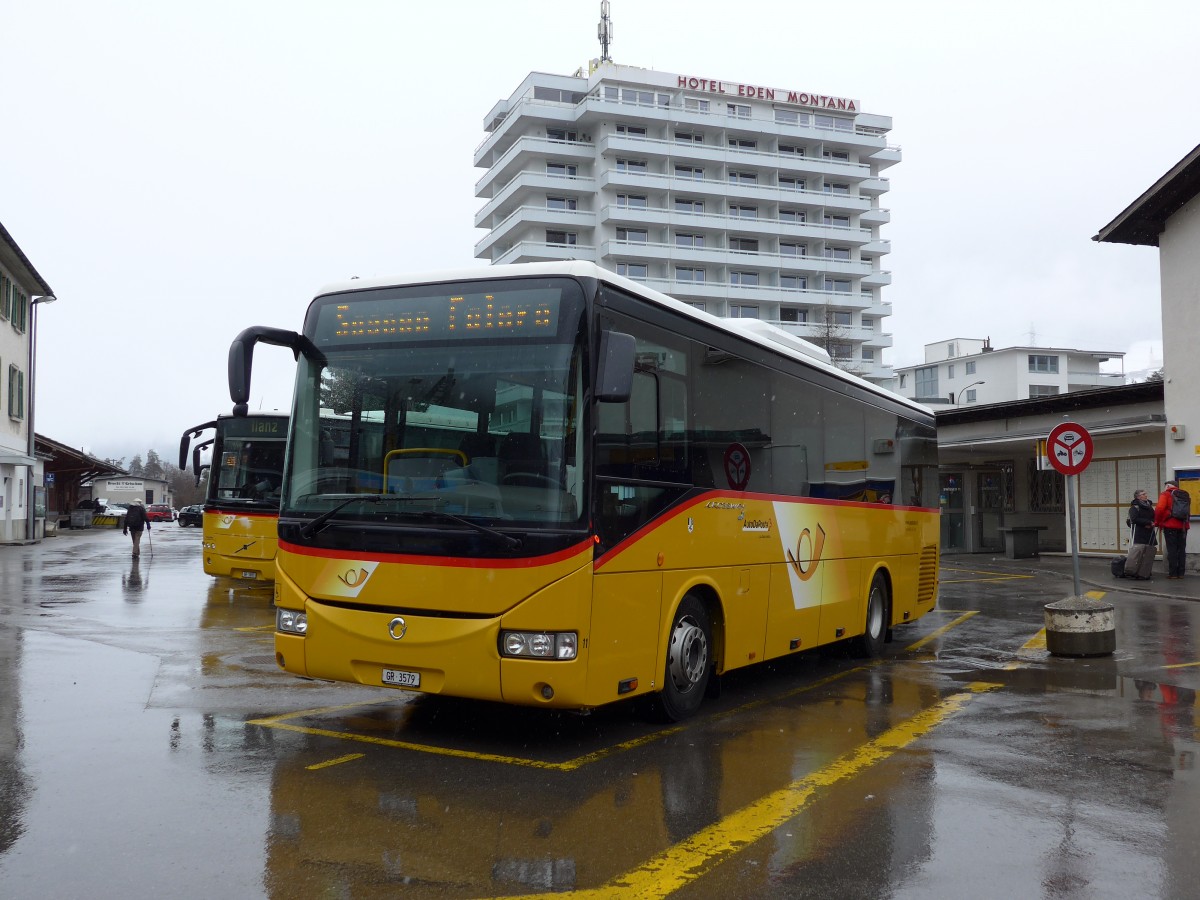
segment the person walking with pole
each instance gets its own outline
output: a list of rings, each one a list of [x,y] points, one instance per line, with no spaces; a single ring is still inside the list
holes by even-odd
[[[1185,491],[1180,490],[1176,481],[1172,479],[1165,482],[1164,488],[1155,506],[1155,526],[1161,529],[1167,563],[1169,579],[1179,579],[1183,577],[1186,557],[1186,538],[1190,525],[1190,495]]]
[[[150,531],[150,524],[141,500],[135,499],[130,503],[124,522],[123,534],[131,535],[132,541],[132,558],[138,558],[140,554],[140,546],[143,530]]]

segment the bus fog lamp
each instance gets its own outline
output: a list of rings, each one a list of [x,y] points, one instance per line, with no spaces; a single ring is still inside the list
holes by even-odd
[[[307,617],[303,612],[287,609],[277,609],[277,630],[281,632],[302,635],[307,632]]]
[[[558,633],[550,632],[526,632],[506,631],[501,633],[501,646],[503,655],[509,657],[568,660],[575,659],[577,654],[577,634],[573,632]]]

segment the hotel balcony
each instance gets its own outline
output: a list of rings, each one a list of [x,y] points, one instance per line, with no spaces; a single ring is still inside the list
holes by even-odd
[[[494,265],[517,263],[581,259],[586,260],[594,260],[596,247],[587,245],[550,244],[543,241],[523,240],[498,252],[490,261]],[[482,258],[483,254],[476,253],[477,258]]]
[[[594,226],[595,218],[593,212],[550,209],[543,206],[523,206],[515,210],[501,222],[494,226],[490,232],[475,245],[474,254],[475,258],[489,258],[492,250],[497,244],[503,245],[513,240],[514,233],[536,226],[556,230],[591,233]]]
[[[891,219],[890,210],[882,208],[871,208],[861,213],[859,217],[859,223],[864,227],[875,227],[890,223]]]
[[[788,221],[771,218],[752,218],[725,214],[684,212],[660,207],[635,207],[608,205],[600,209],[599,221],[604,224],[642,224],[661,227],[734,231],[739,234],[778,238],[827,241],[841,245],[852,246],[865,244],[873,240],[870,231],[866,229]]]
[[[529,199],[544,199],[546,194],[576,198],[589,205],[596,193],[596,181],[589,177],[558,175],[541,172],[523,172],[498,189],[495,195],[475,214],[475,227],[490,227],[489,218],[511,207],[537,204],[525,204]]]
[[[526,136],[517,139],[500,157],[497,161],[475,184],[475,197],[485,198],[491,194],[493,185],[505,184],[523,170],[533,171],[534,166],[543,171],[547,160],[589,168],[596,157],[594,144],[577,141],[566,141],[551,139],[544,136]]]
[[[527,131],[531,128],[541,127],[573,129],[576,119],[576,105],[555,101],[536,100],[531,96],[517,101],[504,113],[504,117],[474,150],[473,167],[489,167],[510,148],[514,131]],[[501,100],[484,121],[494,122],[500,106],[506,102]]]
[[[763,304],[780,304],[797,307],[820,308],[830,306],[845,310],[861,310],[865,304],[859,296],[852,293],[818,290],[792,290],[770,285],[744,285],[715,280],[697,281],[658,277],[652,277],[639,281],[662,292],[680,299],[714,299]],[[861,331],[864,336],[879,334],[873,330],[847,326],[844,330],[848,332]]]

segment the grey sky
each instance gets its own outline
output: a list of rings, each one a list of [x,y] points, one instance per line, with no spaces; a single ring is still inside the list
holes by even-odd
[[[229,409],[224,369],[229,341],[248,324],[299,328],[307,302],[322,284],[345,278],[477,265],[473,158],[486,112],[531,70],[569,74],[597,54],[598,0],[523,0],[420,5],[385,0],[209,2],[201,5],[126,0],[0,0],[5,121],[0,148],[0,218],[60,299],[39,311],[37,431],[100,456],[128,456],[152,447],[172,459],[182,429]],[[1160,340],[1157,257],[1153,249],[1094,244],[1089,238],[1200,141],[1194,73],[1197,6],[1192,2],[1122,3],[1071,0],[995,3],[861,1],[848,6],[765,2],[613,0],[615,61],[665,71],[855,97],[866,111],[892,116],[903,162],[887,171],[890,254],[893,347],[884,358],[895,366],[919,362],[925,341],[990,336],[995,347],[1022,343],[1128,351],[1127,370],[1153,365]],[[286,409],[291,397],[292,357],[277,347],[257,352],[253,406]]]

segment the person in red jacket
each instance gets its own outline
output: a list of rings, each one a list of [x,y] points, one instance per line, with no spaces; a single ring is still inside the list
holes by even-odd
[[[1174,480],[1167,480],[1155,506],[1155,526],[1162,530],[1169,579],[1183,578],[1186,553],[1186,538],[1190,523],[1187,519],[1174,518],[1171,514],[1172,500],[1174,493],[1178,486]]]

